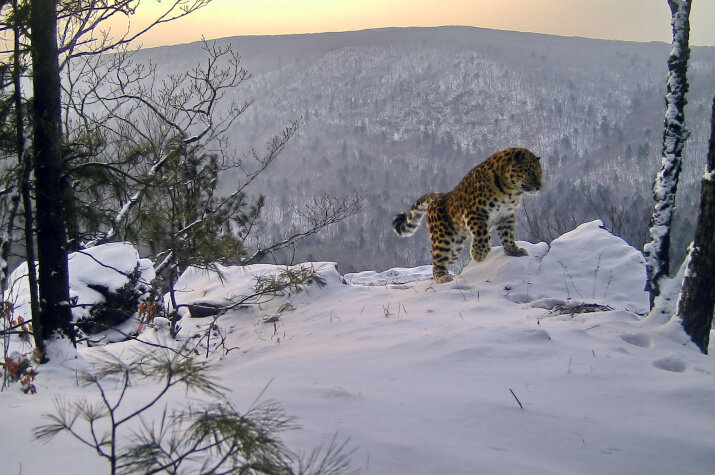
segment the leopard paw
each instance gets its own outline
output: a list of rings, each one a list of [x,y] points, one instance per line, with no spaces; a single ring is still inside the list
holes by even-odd
[[[522,248],[516,247],[512,249],[507,249],[506,247],[504,251],[506,255],[511,256],[517,257],[524,256],[528,256],[528,252],[524,249]]]
[[[451,275],[447,274],[440,274],[434,276],[435,283],[440,284],[447,283],[453,281],[453,277]]]

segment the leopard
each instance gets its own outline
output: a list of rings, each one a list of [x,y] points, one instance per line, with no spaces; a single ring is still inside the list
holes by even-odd
[[[534,194],[542,189],[542,169],[540,157],[526,148],[516,147],[497,152],[468,172],[452,191],[445,193],[429,193],[419,198],[406,213],[398,213],[392,223],[395,233],[401,237],[408,237],[416,232],[426,214],[432,252],[434,281],[439,285],[454,280],[448,271],[461,254],[463,249],[471,237],[471,260],[481,262],[486,258],[491,248],[491,230],[496,229],[506,255],[515,257],[529,255],[526,250],[517,246],[514,239],[515,215],[525,193]]]

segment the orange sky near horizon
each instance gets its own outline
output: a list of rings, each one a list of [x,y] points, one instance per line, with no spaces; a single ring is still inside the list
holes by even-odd
[[[144,47],[192,42],[201,39],[202,35],[209,39],[232,36],[255,35],[273,35],[343,31],[388,27],[459,25],[570,36],[633,41],[671,41],[670,12],[666,0],[398,0],[213,0],[209,5],[177,21],[159,26],[142,38],[141,43]],[[691,13],[691,45],[715,45],[715,1],[695,1]],[[136,28],[155,16],[171,2],[165,0],[143,0],[131,24]]]

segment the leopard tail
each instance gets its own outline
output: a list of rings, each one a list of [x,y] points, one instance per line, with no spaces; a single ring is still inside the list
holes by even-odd
[[[401,213],[394,217],[392,224],[395,232],[399,237],[408,237],[413,235],[416,231],[421,223],[426,211],[431,203],[442,196],[442,193],[431,193],[421,197],[415,202],[407,213]]]

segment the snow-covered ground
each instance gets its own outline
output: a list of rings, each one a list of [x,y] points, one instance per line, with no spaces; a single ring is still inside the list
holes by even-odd
[[[397,269],[382,273],[366,272],[341,276],[332,263],[313,263],[327,283],[259,306],[232,311],[218,320],[227,348],[238,347],[225,355],[215,351],[216,372],[238,409],[249,407],[257,397],[279,401],[290,415],[296,416],[303,429],[284,434],[288,446],[302,451],[329,442],[336,432],[354,447],[353,466],[366,474],[587,473],[712,474],[715,470],[715,359],[701,354],[676,325],[645,317],[648,307],[642,255],[592,221],[559,238],[550,245],[519,243],[529,251],[529,257],[509,258],[496,246],[482,264],[470,263],[453,283],[438,286],[428,279],[429,268]],[[105,473],[106,465],[93,452],[62,435],[44,446],[32,440],[31,428],[46,422],[40,414],[51,411],[53,398],[96,397],[90,388],[77,386],[74,371],[55,364],[40,368],[36,383],[38,394],[29,397],[14,387],[0,394],[2,473]],[[277,269],[263,265],[246,268],[226,268],[223,277],[196,271],[185,274],[180,283],[180,302],[220,303],[249,291],[257,276]],[[189,336],[210,324],[211,319],[189,319],[182,319],[182,334]],[[149,385],[132,386],[128,403],[137,405],[152,391]],[[106,349],[122,358],[137,342],[109,344]],[[146,339],[167,337],[162,329],[148,329],[141,335]],[[179,391],[168,398],[171,403],[184,402],[188,396]],[[590,307],[585,304],[601,304],[600,312],[570,313]],[[99,350],[90,347],[79,352],[87,360]]]

